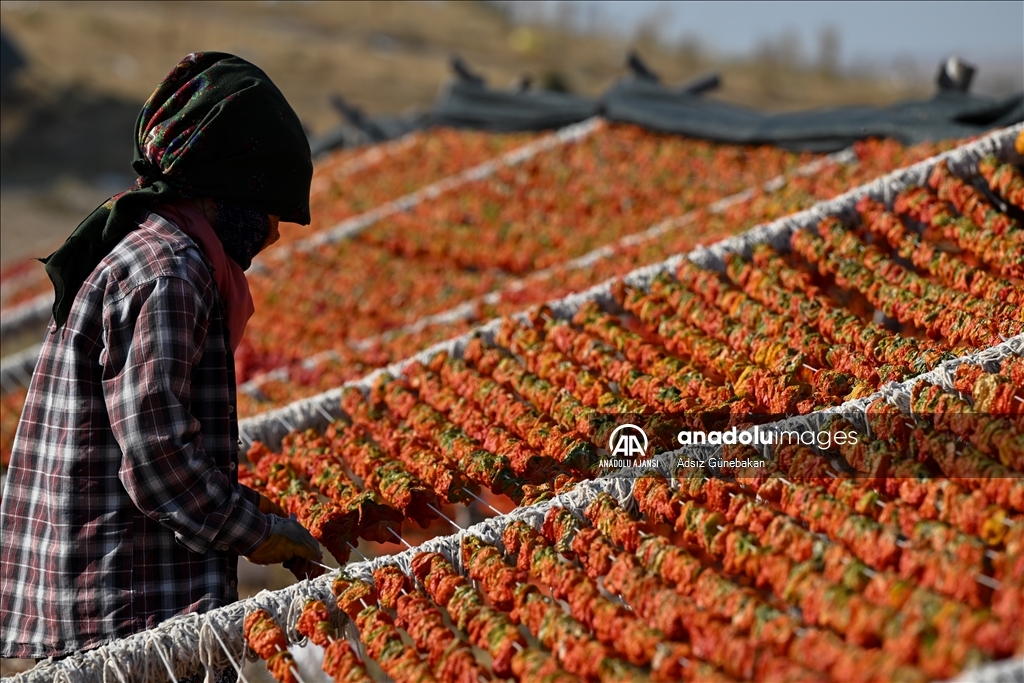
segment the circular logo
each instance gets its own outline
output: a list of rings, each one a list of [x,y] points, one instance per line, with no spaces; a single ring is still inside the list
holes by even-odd
[[[645,456],[649,444],[648,437],[643,429],[633,424],[624,424],[619,426],[610,434],[608,447],[612,457],[631,458],[641,458]]]

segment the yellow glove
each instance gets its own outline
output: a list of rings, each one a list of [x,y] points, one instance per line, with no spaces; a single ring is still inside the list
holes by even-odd
[[[295,559],[321,562],[322,556],[319,545],[306,529],[295,520],[275,515],[270,537],[247,557],[250,562],[263,565],[282,563]]]
[[[267,514],[271,514],[283,517],[288,517],[288,515],[283,508],[276,503],[272,501],[264,495],[260,493],[258,507],[260,513]]]

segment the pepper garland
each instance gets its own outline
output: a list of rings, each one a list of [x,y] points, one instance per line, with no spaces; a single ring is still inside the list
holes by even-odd
[[[1006,279],[995,276],[954,255],[940,249],[938,244],[922,239],[920,235],[908,228],[900,217],[888,211],[881,202],[865,197],[856,205],[864,225],[872,235],[883,238],[900,258],[910,261],[914,266],[937,278],[943,285],[966,292],[979,299],[1018,305],[1024,302],[1024,289]],[[1008,309],[1011,317],[1014,309]]]
[[[950,172],[947,163],[939,162],[934,167],[928,179],[928,185],[937,192],[939,198],[950,202],[963,216],[967,217],[986,230],[990,230],[997,235],[1002,235],[1012,230],[1020,230],[1020,225],[1007,215],[997,210],[981,192]],[[1021,178],[1018,171],[1017,179]]]
[[[981,228],[968,218],[955,215],[948,205],[928,188],[916,187],[899,192],[894,203],[894,211],[937,231],[960,248],[979,260],[990,269],[1004,277],[1024,279],[1024,260],[1020,256],[1024,242],[1024,231],[1018,230],[999,235],[990,230]]]
[[[830,217],[818,223],[818,231],[833,250],[831,255],[858,262],[872,271],[885,282],[907,290],[933,303],[954,308],[979,318],[979,322],[988,326],[1000,336],[1012,336],[1021,332],[1024,327],[1019,323],[1022,319],[1020,308],[1007,303],[987,300],[939,283],[934,283],[897,263],[878,245],[866,243],[852,231],[846,229],[838,218]],[[990,339],[981,337],[974,342],[981,346],[999,343]]]
[[[281,462],[287,462],[309,478],[310,483],[321,493],[354,517],[356,532],[360,537],[379,542],[390,540],[392,531],[400,531],[404,516],[402,512],[384,501],[377,491],[370,487],[360,488],[346,473],[341,460],[332,448],[330,440],[311,428],[303,432],[290,434],[283,440]],[[261,467],[262,459],[257,465],[257,472]]]
[[[632,330],[626,329],[618,318],[603,311],[596,302],[586,302],[575,314],[573,322],[587,332],[602,340],[635,364],[641,371],[663,380],[678,390],[683,397],[693,399],[698,405],[710,410],[718,409],[734,398],[730,389],[704,376],[696,365],[672,355],[664,346],[656,344]]]
[[[894,680],[895,667],[903,671],[903,676],[913,678],[905,667],[915,663],[930,677],[948,677],[979,657],[963,644],[978,641],[996,653],[1012,647],[1012,638],[999,631],[987,616],[930,593],[887,571],[867,572],[838,545],[830,545],[822,555],[820,538],[769,506],[770,487],[765,486],[757,491],[765,502],[742,496],[736,484],[718,479],[690,478],[672,495],[679,501],[676,519],[667,518],[683,535],[683,542],[720,560],[726,572],[748,576],[756,584],[800,608],[805,622],[834,629],[855,644],[883,643],[883,650],[870,657],[844,656],[845,666],[856,667],[859,674],[848,672],[846,676]],[[639,534],[639,527],[609,500],[599,496],[586,511],[596,525],[621,538]],[[807,642],[793,641],[797,650],[829,659],[842,651],[834,633]],[[671,564],[663,570],[680,585],[697,580],[701,565],[686,561],[686,556],[674,555]],[[664,506],[653,505],[655,486],[645,486],[637,499],[641,512],[665,510]],[[780,480],[771,480],[779,490],[786,487]],[[640,554],[652,551],[649,545]]]
[[[1024,471],[1024,435],[1002,416],[1011,414],[975,410],[975,406],[955,394],[945,391],[941,387],[922,382],[912,387],[911,408],[914,414],[931,423],[936,430],[950,432],[968,442],[986,456],[994,457],[1007,467],[1019,471]],[[995,406],[1012,409],[1010,405]]]
[[[741,286],[745,292],[778,313],[790,315],[800,323],[817,329],[834,344],[828,353],[829,364],[836,369],[855,368],[862,363],[876,368],[880,382],[902,379],[910,375],[921,373],[954,355],[944,351],[936,342],[893,334],[878,323],[862,321],[855,313],[824,296],[822,290],[813,283],[809,274],[790,267],[779,253],[768,245],[756,245],[753,250],[753,259],[749,264],[736,257],[727,257],[730,263],[727,273],[731,281]]]
[[[507,457],[485,451],[478,442],[448,420],[444,415],[418,399],[417,395],[410,389],[406,380],[382,375],[373,388],[372,399],[383,403],[400,418],[406,421],[416,434],[457,464],[461,473],[471,480],[486,486],[496,495],[505,495],[517,502],[521,501],[523,481],[516,476]]]
[[[562,465],[574,474],[585,476],[592,472],[592,460],[595,450],[591,443],[560,423],[556,417],[520,400],[513,388],[497,379],[502,376],[498,366],[507,364],[508,358],[497,349],[485,346],[481,340],[473,340],[467,346],[461,359],[455,359],[442,352],[431,359],[430,368],[439,374],[442,380],[462,397],[472,401],[486,416],[502,425],[539,452]],[[590,414],[582,414],[581,418],[586,421]],[[525,386],[518,383],[525,391]]]
[[[442,503],[467,502],[471,499],[465,492],[467,488],[473,486],[458,469],[456,462],[435,451],[412,432],[411,428],[400,425],[386,411],[369,403],[363,393],[354,387],[349,387],[342,390],[341,407],[359,427],[366,431],[367,435],[375,439],[392,459],[402,462],[409,470],[430,486]]]
[[[363,663],[346,640],[340,637],[323,602],[319,600],[309,599],[305,604],[296,625],[297,631],[324,649],[322,670],[337,683],[368,683],[373,680],[366,671]]]
[[[523,415],[528,421],[537,413],[541,427],[563,440],[575,437],[584,441],[593,441],[609,427],[610,421],[593,408],[586,406],[574,396],[531,372],[512,354],[507,350],[484,344],[480,339],[469,341],[460,358],[444,364],[451,367],[450,372],[462,381],[480,378],[483,391],[494,391],[510,404],[518,394],[530,404]],[[590,462],[574,464],[573,469],[589,471]]]
[[[745,627],[697,604],[694,600],[671,589],[656,576],[645,571],[639,564],[628,543],[622,551],[616,545],[622,545],[602,531],[610,531],[617,536],[619,530],[603,524],[604,530],[593,529],[578,531],[579,521],[566,511],[554,508],[547,515],[541,532],[555,546],[568,546],[577,557],[589,577],[602,580],[607,590],[621,595],[642,619],[674,640],[683,640],[690,644],[694,657],[720,668],[726,674],[741,680],[755,678],[759,680],[828,680],[820,666],[812,661],[799,662],[787,657],[784,649],[767,642],[756,642],[745,634]]]
[[[957,367],[954,384],[956,390],[973,400],[975,411],[1003,417],[1011,422],[1019,428],[1024,426],[1024,365],[1024,358],[1011,358],[1004,359],[998,373],[987,373],[979,366],[968,364],[962,364]]]
[[[244,465],[239,465],[238,478],[240,483],[263,493],[276,502],[289,514],[294,514],[299,522],[341,563],[347,562],[350,552],[349,543],[357,539],[356,524],[357,520],[354,511],[342,509],[334,503],[324,503],[298,476],[290,466],[271,453],[263,444],[256,442],[248,453],[250,461],[266,459],[262,471],[254,473]]]
[[[380,493],[384,500],[399,511],[405,519],[417,520],[422,524],[433,517],[429,506],[437,507],[439,501],[435,492],[418,477],[406,469],[402,461],[390,458],[381,448],[366,437],[365,430],[336,421],[330,424],[325,432],[325,437],[330,443],[333,454],[340,457],[351,470],[362,479],[365,485]]]
[[[794,369],[797,361],[804,367],[813,366],[817,368],[812,379],[815,400],[821,403],[830,403],[835,399],[850,400],[870,393],[879,379],[877,372],[870,364],[854,364],[848,371],[841,368],[828,369],[824,367],[831,364],[830,351],[832,347],[819,332],[797,324],[791,317],[773,312],[766,306],[748,295],[717,273],[699,268],[691,262],[684,260],[677,269],[676,274],[680,282],[685,284],[691,295],[698,295],[740,324],[735,325],[727,337],[742,350],[757,358],[779,354],[786,364],[782,370]],[[679,285],[661,280],[654,286],[671,297],[684,296]],[[781,342],[792,350],[778,352],[777,345]]]
[[[437,681],[428,664],[417,653],[415,649],[404,642],[394,623],[394,619],[377,604],[377,594],[372,584],[341,575],[334,580],[332,587],[339,609],[350,617],[355,624],[368,655],[379,663],[386,674],[396,683],[433,683]]]
[[[964,343],[982,347],[998,343],[1003,326],[987,317],[978,317],[977,307],[964,299],[965,295],[924,283],[919,286],[902,286],[901,279],[906,272],[893,267],[880,269],[879,274],[856,260],[845,258],[839,255],[844,251],[842,244],[843,235],[853,235],[841,229],[837,221],[827,218],[818,225],[825,238],[819,237],[808,231],[795,232],[791,240],[793,251],[817,266],[820,273],[833,276],[840,287],[861,293],[873,306],[902,323],[915,325],[946,344]],[[1007,330],[1016,329],[1015,321],[1003,321]]]
[[[274,678],[281,683],[299,683],[295,673],[295,661],[288,649],[288,643],[286,635],[266,610],[258,609],[247,615],[244,625],[244,636],[250,648],[266,662],[267,669]]]
[[[986,180],[990,189],[1011,204],[1024,211],[1024,176],[1019,169],[1011,164],[1003,162],[992,156],[987,156],[980,161],[978,165],[979,174]]]
[[[504,427],[501,422],[495,423],[472,402],[461,396],[443,382],[441,377],[419,363],[413,363],[406,367],[404,373],[408,378],[411,386],[425,402],[443,413],[472,437],[478,440],[486,450],[506,455],[515,474],[535,485],[553,481],[557,478],[566,481],[574,478],[558,460],[540,454],[527,442]]]
[[[418,553],[412,560],[412,572],[435,604],[445,608],[457,629],[468,635],[472,643],[484,650],[492,657],[494,674],[506,677],[511,674],[521,681],[532,680],[543,671],[547,672],[545,680],[556,681],[570,681],[576,678],[560,668],[553,658],[528,644],[509,616],[494,607],[486,605],[483,595],[463,576],[457,573],[449,562],[439,552]]]
[[[490,678],[489,672],[476,659],[470,646],[456,636],[446,624],[442,613],[422,590],[412,587],[410,579],[395,566],[384,566],[373,571],[374,582],[380,604],[387,609],[396,611],[395,624],[410,635],[418,650],[427,656],[427,661],[438,680],[459,683],[479,683]]]
[[[802,372],[794,369],[780,373],[758,366],[744,353],[692,326],[702,318],[692,311],[681,312],[659,295],[624,286],[614,292],[623,307],[638,317],[650,335],[656,335],[660,342],[670,351],[692,360],[703,372],[726,381],[738,399],[729,404],[729,411],[732,415],[745,417],[749,413],[770,412],[778,415],[809,412],[816,407],[812,397],[813,389]],[[781,346],[775,348],[779,354],[784,353]],[[765,358],[766,365],[776,358]]]

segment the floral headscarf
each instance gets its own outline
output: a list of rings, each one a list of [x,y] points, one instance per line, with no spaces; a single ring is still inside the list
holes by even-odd
[[[140,176],[132,189],[112,197],[88,216],[53,254],[42,260],[55,288],[54,318],[58,328],[66,322],[77,291],[93,270],[127,234],[134,230],[141,210],[184,197],[209,197],[234,206],[280,216],[282,221],[309,224],[309,195],[312,167],[309,145],[299,119],[277,87],[262,70],[241,58],[225,53],[194,53],[186,56],[161,83],[140,112],[135,129],[135,153],[132,167]]]

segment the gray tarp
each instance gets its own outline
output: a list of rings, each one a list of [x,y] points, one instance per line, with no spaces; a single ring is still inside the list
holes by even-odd
[[[874,137],[894,138],[909,145],[927,140],[966,138],[1024,120],[1024,93],[1000,100],[978,97],[956,90],[941,90],[929,100],[901,102],[887,107],[855,106],[774,114],[766,113],[700,96],[692,91],[707,89],[706,78],[680,88],[671,88],[650,80],[629,77],[614,84],[600,100],[565,93],[536,90],[497,90],[475,82],[456,80],[446,87],[428,114],[399,117],[349,117],[359,136],[373,143],[397,137],[412,130],[434,126],[450,126],[502,132],[551,130],[577,122],[598,114],[614,121],[633,123],[649,129],[720,142],[747,144],[774,144],[788,149],[827,152],[843,149],[856,140]],[[341,128],[333,140],[328,136],[313,142],[318,152],[350,142]]]
[[[825,152],[842,149],[856,140],[871,137],[890,137],[911,144],[923,141],[967,137],[1024,120],[1024,94],[996,101],[950,90],[941,91],[930,100],[904,102],[886,107],[856,106],[777,114],[767,114],[739,106],[672,90],[662,85],[637,79],[619,82],[608,91],[602,100],[602,114],[610,120],[633,123],[655,130],[724,142],[777,145],[794,149]]]
[[[425,119],[428,125],[463,127],[502,132],[547,130],[561,127],[587,119],[599,113],[599,103],[595,100],[577,95],[539,90],[514,91],[490,89],[485,86],[461,81],[454,81],[444,90]]]

